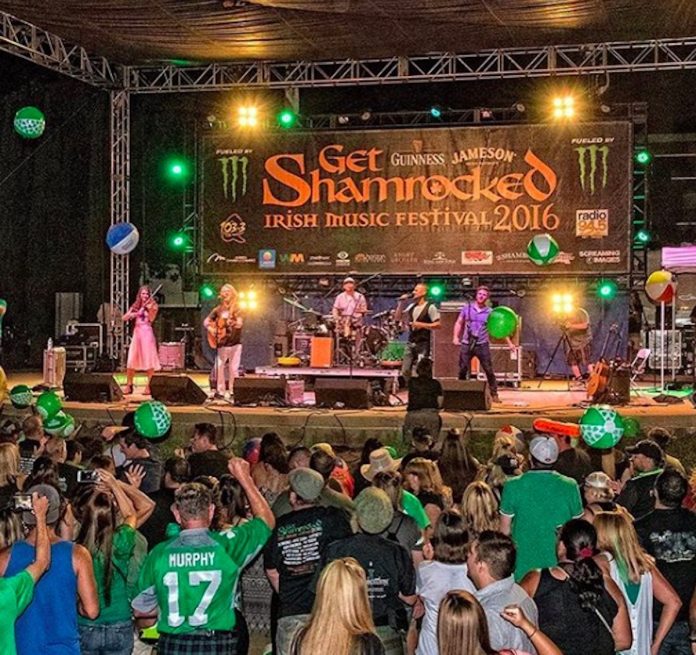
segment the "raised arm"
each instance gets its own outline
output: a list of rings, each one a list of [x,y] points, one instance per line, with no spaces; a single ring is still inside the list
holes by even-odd
[[[32,509],[36,519],[35,561],[26,568],[27,572],[31,575],[35,582],[40,578],[50,565],[51,551],[46,519],[48,508],[48,498],[32,493]]]
[[[275,517],[268,503],[262,495],[251,476],[249,464],[245,459],[234,457],[229,460],[228,465],[229,472],[236,478],[244,490],[249,501],[251,511],[254,516],[262,519],[272,531],[275,525]]]

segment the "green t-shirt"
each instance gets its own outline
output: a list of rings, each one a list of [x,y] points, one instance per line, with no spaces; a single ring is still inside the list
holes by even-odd
[[[520,580],[529,570],[554,566],[557,562],[556,547],[556,529],[571,519],[580,516],[583,510],[579,489],[575,481],[554,471],[540,470],[532,470],[518,477],[510,479],[504,484],[500,507],[500,513],[512,517],[512,537],[517,549],[515,579]]]
[[[78,623],[85,625],[101,625],[129,621],[132,615],[128,594],[127,583],[128,567],[135,548],[135,529],[127,525],[121,525],[114,531],[112,546],[112,568],[110,604],[106,603],[104,582],[105,580],[103,555],[98,554],[93,556],[93,567],[97,585],[100,613],[97,619],[90,620],[78,615]]]
[[[0,654],[5,655],[16,655],[15,634],[14,624],[19,615],[23,612],[32,600],[35,584],[31,575],[25,570],[13,576],[5,578],[0,578]]]
[[[158,632],[170,634],[184,634],[199,630],[231,631],[235,625],[235,616],[232,610],[238,582],[242,569],[257,555],[271,535],[271,531],[263,520],[256,518],[220,534],[203,529],[182,530],[175,538],[157,545],[147,556],[141,574],[139,586],[140,592],[155,595],[159,609]]]
[[[413,518],[416,523],[421,530],[424,530],[430,526],[430,520],[421,502],[415,495],[408,491],[403,490],[401,500],[401,508],[405,514]]]

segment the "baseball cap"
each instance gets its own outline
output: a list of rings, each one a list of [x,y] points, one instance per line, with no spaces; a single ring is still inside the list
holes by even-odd
[[[378,534],[386,530],[392,522],[394,511],[391,501],[386,493],[381,489],[374,487],[368,487],[361,492],[355,500],[355,514],[358,523],[363,532],[370,534]]]
[[[60,514],[60,495],[56,488],[47,484],[39,484],[33,486],[25,492],[29,494],[37,493],[40,496],[48,498],[48,509],[46,519],[48,525],[54,524],[58,521]],[[25,525],[30,526],[36,525],[36,517],[32,511],[24,511],[22,514],[22,519]]]
[[[290,471],[288,478],[291,490],[295,492],[300,498],[308,502],[313,502],[319,497],[325,485],[323,477],[317,472],[309,468],[301,467]]]
[[[344,278],[343,283],[341,284],[351,283],[355,284],[355,279],[349,276],[349,277]]]
[[[585,479],[584,486],[589,488],[607,490],[611,488],[611,478],[605,473],[601,471],[596,471],[589,474]]]
[[[335,459],[336,455],[334,450],[332,446],[328,443],[324,442],[319,442],[313,445],[312,445],[310,449],[312,453],[320,450],[322,451],[331,457]]]
[[[544,464],[553,464],[558,460],[559,450],[556,439],[552,437],[539,435],[532,438],[529,448],[530,454],[538,461]]]
[[[664,453],[661,447],[655,442],[645,439],[647,440],[642,440],[633,446],[625,448],[625,452],[629,455],[634,455],[641,454],[652,459],[657,463],[663,461],[664,457]]]

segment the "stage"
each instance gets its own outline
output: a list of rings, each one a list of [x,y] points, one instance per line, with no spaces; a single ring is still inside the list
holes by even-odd
[[[189,437],[196,422],[212,422],[222,430],[225,443],[237,446],[249,437],[260,436],[267,431],[276,431],[290,444],[326,441],[354,448],[359,447],[369,435],[397,445],[401,442],[401,431],[406,409],[405,392],[401,391],[390,397],[391,406],[360,410],[318,408],[314,406],[314,393],[305,391],[303,407],[234,406],[224,401],[209,402],[203,405],[170,406],[174,421],[172,437],[162,448],[166,452]],[[485,444],[498,428],[511,423],[523,430],[531,429],[534,418],[544,417],[573,422],[578,420],[587,401],[584,390],[569,389],[565,380],[545,380],[541,384],[536,380],[524,380],[519,388],[500,387],[499,393],[502,403],[493,405],[490,411],[442,412],[443,428],[469,428],[476,443]],[[644,431],[654,426],[665,427],[684,437],[696,436],[695,422],[696,412],[683,391],[681,401],[676,404],[664,404],[654,401],[654,380],[639,383],[638,393],[632,392],[630,405],[616,407],[623,417],[636,417]],[[96,433],[103,427],[120,422],[124,412],[135,409],[146,396],[136,393],[118,403],[85,403],[65,402],[65,411],[72,415],[86,433]],[[8,385],[25,384],[33,387],[42,383],[40,372],[9,372]],[[209,391],[207,374],[195,371],[188,373],[205,391]],[[674,451],[689,456],[691,438],[677,440]],[[15,410],[6,402],[3,416],[26,417],[26,411]],[[136,378],[136,391],[141,391],[145,378]],[[118,382],[123,383],[126,376],[117,373]]]

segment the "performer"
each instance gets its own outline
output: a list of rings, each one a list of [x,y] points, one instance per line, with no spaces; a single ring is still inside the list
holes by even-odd
[[[158,306],[148,286],[143,286],[139,289],[136,301],[123,316],[124,321],[134,320],[134,327],[127,360],[127,383],[124,390],[124,394],[132,394],[135,371],[147,371],[148,383],[144,391],[146,395],[150,395],[150,382],[155,370],[161,370],[156,341],[152,326],[158,312]]]
[[[355,327],[362,325],[363,319],[367,311],[367,303],[364,295],[356,290],[356,281],[351,277],[346,277],[343,281],[343,292],[337,296],[333,304],[332,313],[334,319],[340,332],[346,336],[351,326]]]
[[[412,294],[413,301],[404,308],[402,302],[409,299],[408,293],[399,298],[394,320],[407,322],[409,329],[408,342],[403,356],[401,373],[407,384],[412,374],[412,369],[422,358],[430,358],[431,346],[431,331],[440,328],[440,314],[438,308],[426,299],[428,288],[425,283],[417,283],[414,288]]]
[[[490,340],[487,325],[487,321],[492,309],[488,304],[490,293],[489,289],[483,285],[477,288],[474,302],[468,302],[463,306],[455,323],[453,333],[453,343],[460,346],[459,370],[459,379],[468,379],[471,357],[477,357],[489,383],[493,401],[500,402],[497,390],[497,381],[494,373],[490,349]],[[507,343],[511,350],[515,348],[513,342],[507,337]]]
[[[229,380],[229,395],[233,395],[234,382],[240,366],[242,350],[241,340],[243,320],[237,302],[238,295],[236,289],[230,284],[226,284],[221,288],[220,297],[220,302],[210,313],[203,322],[211,337],[209,341],[216,349],[216,359],[215,364],[217,389],[214,398],[224,398],[226,393],[226,372]]]
[[[564,329],[568,338],[568,342],[567,363],[571,368],[575,382],[583,382],[583,376],[582,367],[586,368],[585,378],[592,373],[593,366],[590,360],[591,356],[590,347],[591,349],[592,334],[589,315],[585,309],[579,307],[562,323],[562,329]]]

